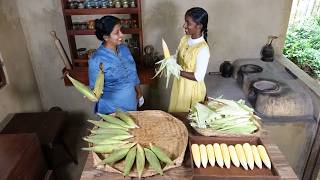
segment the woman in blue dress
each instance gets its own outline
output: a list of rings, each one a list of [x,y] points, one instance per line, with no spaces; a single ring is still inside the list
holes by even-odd
[[[123,34],[121,31],[120,19],[113,16],[105,16],[100,19],[97,19],[95,25],[97,38],[102,41],[101,45],[91,57],[89,60],[89,85],[91,89],[94,87],[95,81],[99,71],[99,66],[101,62],[103,65],[104,79],[105,77],[103,94],[95,106],[95,112],[106,114],[114,113],[117,108],[126,111],[134,111],[137,109],[138,101],[140,100],[139,106],[143,104],[143,99],[140,87],[140,81],[138,77],[135,62],[127,46],[122,43]]]

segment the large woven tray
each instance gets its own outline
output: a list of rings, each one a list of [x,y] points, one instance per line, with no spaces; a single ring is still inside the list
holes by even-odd
[[[163,171],[170,169],[181,166],[184,156],[185,152],[188,142],[188,132],[184,124],[178,119],[165,112],[157,110],[148,110],[146,111],[139,111],[129,112],[131,116],[139,126],[140,128],[136,129],[132,129],[131,132],[134,136],[134,138],[128,139],[132,142],[137,142],[144,147],[149,147],[149,142],[159,147],[166,152],[169,156],[174,162],[174,164],[165,166]],[[107,154],[98,154],[93,152],[94,166],[98,169],[110,172],[122,173],[124,165],[124,160],[117,163],[112,166],[108,165],[97,165],[102,161],[103,157],[107,157]],[[157,174],[155,171],[148,167],[148,164],[146,160],[146,166],[143,172],[142,177],[146,177],[151,176]],[[135,165],[129,175],[131,177],[137,177],[137,173]]]

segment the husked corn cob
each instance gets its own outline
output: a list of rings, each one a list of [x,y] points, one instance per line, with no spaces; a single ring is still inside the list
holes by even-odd
[[[139,179],[141,178],[143,170],[144,170],[145,162],[145,154],[143,149],[140,144],[137,144],[137,149],[136,162],[136,166],[138,174]]]
[[[126,128],[134,128],[132,127],[120,119],[117,118],[110,115],[103,114],[97,113],[98,115],[104,119],[104,120],[113,124],[116,124]]]
[[[116,116],[118,117],[125,122],[132,128],[139,128],[138,124],[137,126],[136,124],[132,118],[126,113],[122,111],[119,109],[117,109],[116,112]]]
[[[250,169],[253,170],[254,166],[254,160],[253,153],[251,147],[249,143],[244,143],[243,146],[244,152],[246,157],[247,163]]]
[[[165,152],[164,152],[158,147],[154,145],[151,144],[153,143],[149,143],[150,148],[153,153],[158,157],[160,161],[165,162],[167,164],[172,164],[173,162],[168,156]]]
[[[95,95],[91,90],[91,89],[86,86],[77,80],[73,78],[67,74],[66,75],[71,82],[78,91],[91,101],[96,102],[98,101],[98,99]]]
[[[230,156],[233,163],[237,168],[238,166],[239,168],[240,164],[236,151],[234,146],[233,145],[229,145],[228,147]]]
[[[235,147],[237,154],[239,160],[242,166],[243,166],[245,170],[248,170],[247,162],[243,148],[241,144],[236,144]]]
[[[257,147],[260,157],[262,161],[265,165],[267,168],[271,169],[271,162],[269,157],[264,147],[265,146],[259,145]]]
[[[115,140],[111,139],[93,139],[83,138],[83,140],[96,145],[101,145],[116,144],[126,144],[130,142],[128,141]]]
[[[207,167],[208,159],[207,155],[206,146],[204,144],[200,144],[199,148],[200,150],[200,156],[202,165],[205,169]]]
[[[256,166],[260,169],[262,169],[262,163],[257,147],[254,145],[251,146],[251,147],[254,159]]]
[[[217,143],[215,143],[213,144],[214,152],[217,164],[222,168],[223,168],[224,163],[221,150],[220,145]]]
[[[148,148],[144,148],[146,158],[149,163],[150,166],[161,175],[163,175],[163,172],[159,161],[155,154],[150,150]]]
[[[127,131],[121,129],[113,128],[101,128],[97,129],[91,130],[91,133],[94,134],[110,134],[125,135],[129,135],[131,134]]]
[[[207,154],[209,162],[212,167],[215,166],[215,159],[214,150],[212,144],[207,144],[206,147]]]
[[[127,176],[129,173],[134,163],[136,155],[136,151],[137,147],[135,146],[131,148],[126,156],[124,168],[124,176]]]
[[[199,169],[201,165],[200,150],[199,145],[197,144],[192,144],[191,146],[192,156],[195,164]]]
[[[87,121],[101,128],[114,128],[121,129],[127,131],[128,131],[128,128],[123,127],[119,125],[110,123],[109,122],[101,121],[91,120],[89,120]]]
[[[170,55],[169,49],[165,41],[162,39],[162,46],[165,60],[166,59],[170,57]]]
[[[100,63],[99,68],[99,72],[96,78],[95,85],[93,91],[93,92],[98,99],[100,99],[100,98],[103,93],[104,83],[104,78],[103,65],[104,64]]]
[[[229,152],[228,147],[227,145],[223,143],[224,144],[220,144],[220,146],[224,162],[225,166],[228,168],[230,168],[231,165],[230,156]]]
[[[129,144],[124,145],[119,149],[115,150],[110,154],[109,155],[109,156],[104,159],[101,163],[112,164],[124,158],[127,154],[131,148],[132,147],[137,143],[131,143]]]

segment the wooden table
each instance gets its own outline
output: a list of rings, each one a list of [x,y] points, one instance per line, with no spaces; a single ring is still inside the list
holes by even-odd
[[[268,137],[267,132],[263,132],[261,136],[261,140],[262,140],[269,154],[269,155],[273,162],[275,167],[278,171],[280,175],[281,179],[292,180],[298,180],[298,178],[279,149],[276,145],[271,143]],[[112,173],[98,170],[93,167],[93,157],[91,153],[89,153],[86,162],[84,169],[81,176],[81,180],[101,180],[110,179],[114,180],[133,179],[139,179],[137,178],[131,178],[127,177],[125,178],[120,174]],[[171,179],[184,180],[188,180],[192,179],[192,173],[189,150],[187,148],[182,166],[177,168],[172,169],[165,172],[163,176],[158,175],[150,177],[147,179],[158,180],[167,180]],[[188,124],[186,118],[186,113],[173,113],[173,115],[184,122],[189,132],[189,136],[195,136],[200,135],[194,131]]]

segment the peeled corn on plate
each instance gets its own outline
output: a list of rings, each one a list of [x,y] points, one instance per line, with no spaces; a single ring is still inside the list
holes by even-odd
[[[232,145],[228,145],[224,143],[219,144],[215,143],[213,144],[191,144],[191,150],[192,158],[194,163],[197,168],[201,168],[201,166],[206,169],[208,162],[213,167],[216,162],[219,167],[224,168],[224,166],[229,169],[231,167],[231,163],[236,167],[241,168],[240,165],[246,170],[253,170],[255,165],[260,169],[262,168],[262,161],[266,168],[271,169],[271,162],[266,150],[264,146],[260,145],[251,145],[248,143]]]

